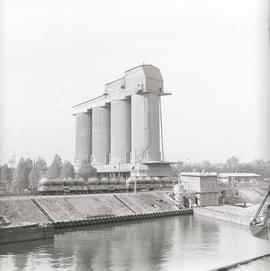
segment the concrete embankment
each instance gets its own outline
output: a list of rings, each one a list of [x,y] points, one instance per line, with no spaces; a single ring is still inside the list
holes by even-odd
[[[41,196],[33,198],[15,199],[11,201],[6,199],[0,199],[0,216],[4,216],[10,223],[30,222],[35,223],[53,223],[56,227],[67,226],[72,226],[77,223],[70,223],[78,221],[77,225],[90,225],[100,223],[104,223],[117,222],[129,220],[173,215],[188,214],[192,214],[192,210],[180,210],[174,201],[164,192],[150,192],[146,193],[139,193],[135,194],[131,193],[106,194],[86,195],[50,196]]]
[[[237,188],[239,196],[242,200],[244,202],[250,203],[253,204],[259,204],[262,202],[266,195],[268,191],[268,188],[258,187],[248,187],[244,188]]]
[[[244,208],[236,206],[226,205],[222,205],[220,206],[211,206],[198,208],[194,208],[194,213],[195,215],[199,215],[232,223],[248,226],[250,221],[251,221],[255,214],[258,208],[258,205],[254,205],[249,207]]]
[[[45,223],[49,222],[42,212],[30,201],[32,200],[25,199],[19,200],[21,199],[11,201],[2,199],[0,201],[0,216],[2,216],[6,218],[10,223],[14,224],[23,223],[21,222],[38,223]]]

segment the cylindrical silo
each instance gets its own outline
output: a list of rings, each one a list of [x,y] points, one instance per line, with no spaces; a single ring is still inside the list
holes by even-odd
[[[131,101],[132,127],[132,153],[133,157],[138,156],[143,157],[142,161],[160,161],[160,131],[159,108],[159,102],[160,96],[154,93],[147,93],[143,94],[132,95]]]
[[[109,159],[110,147],[110,107],[108,106],[103,106],[101,107],[97,107],[92,109],[92,124],[93,122],[92,129],[92,160],[93,164],[107,164]]]
[[[78,113],[76,116],[76,153],[75,162],[79,164],[81,162],[84,160],[90,161],[90,157],[92,152],[92,116],[91,112],[87,112],[89,113]]]
[[[131,150],[131,103],[129,99],[125,100],[116,100],[111,102],[111,164],[118,163],[122,163],[129,162],[129,157]]]

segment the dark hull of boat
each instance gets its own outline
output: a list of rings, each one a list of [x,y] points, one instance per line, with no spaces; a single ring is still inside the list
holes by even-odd
[[[268,240],[269,238],[269,232],[270,234],[269,228],[268,226],[264,224],[265,225],[250,225],[250,230],[252,235],[255,237]]]

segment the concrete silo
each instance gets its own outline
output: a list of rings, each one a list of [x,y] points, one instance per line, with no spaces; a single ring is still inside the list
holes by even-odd
[[[76,114],[76,155],[75,159],[76,163],[80,163],[84,160],[90,161],[90,157],[92,153],[92,117],[91,110],[90,112],[84,113],[80,113]]]
[[[163,79],[159,69],[151,65],[144,64],[126,71],[123,77],[105,84],[105,91],[99,96],[79,104],[73,107],[73,114],[78,116],[82,112],[92,112],[92,150],[85,142],[91,142],[87,138],[91,137],[91,125],[85,124],[83,129],[88,130],[88,135],[82,138],[82,142],[76,143],[79,147],[76,147],[76,157],[82,154],[88,156],[92,154],[92,163],[100,177],[110,177],[120,176],[126,178],[130,176],[159,177],[168,176],[171,170],[170,163],[164,161],[162,138],[162,127],[161,116],[160,97],[171,93],[164,93]],[[77,131],[81,129],[79,124]]]
[[[116,100],[111,102],[111,158],[110,160],[111,164],[126,163],[130,162],[131,142],[131,102],[129,98],[121,100]]]
[[[103,106],[99,107],[96,107],[92,109],[92,124],[93,122],[92,128],[93,132],[92,133],[92,160],[93,164],[108,164],[109,159],[110,147],[110,106]]]

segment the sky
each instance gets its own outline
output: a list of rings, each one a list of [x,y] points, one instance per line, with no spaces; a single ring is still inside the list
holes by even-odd
[[[113,0],[0,0],[1,8],[1,30],[0,103],[0,164],[6,162],[15,152],[17,161],[20,157],[44,157],[49,163],[57,152],[65,160],[74,161],[75,145],[75,119],[71,114],[71,106],[99,95],[104,91],[104,84],[122,76],[126,70],[143,63],[152,64],[160,69],[164,79],[165,90],[173,92],[171,96],[162,97],[165,158],[170,161],[179,160],[222,162],[233,155],[237,156],[243,163],[256,159],[270,160],[268,144],[269,134],[267,113],[269,84],[267,79],[269,56],[267,0],[146,0]]]

